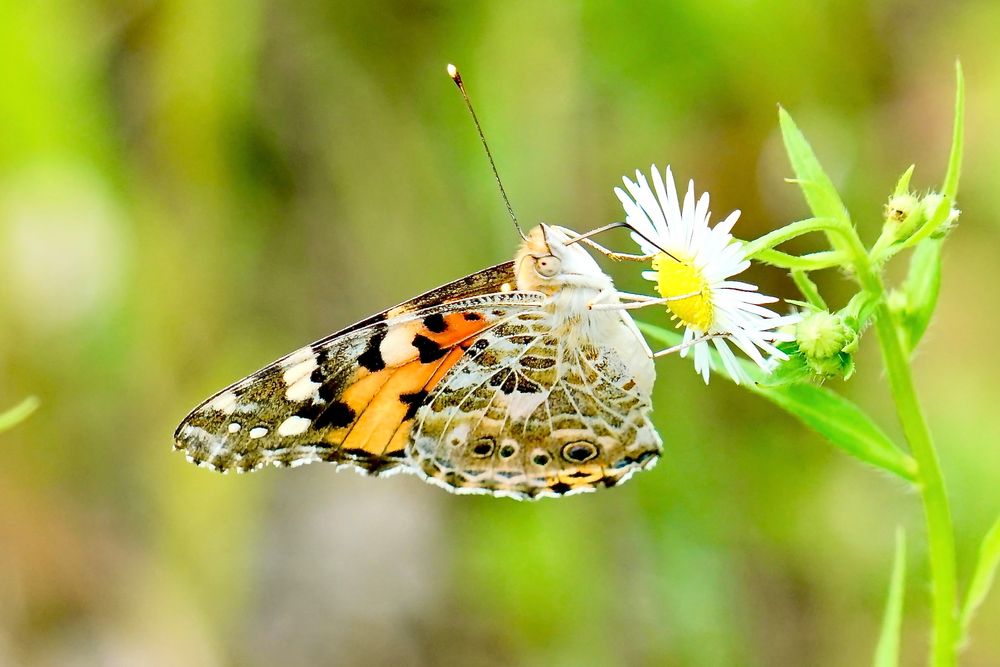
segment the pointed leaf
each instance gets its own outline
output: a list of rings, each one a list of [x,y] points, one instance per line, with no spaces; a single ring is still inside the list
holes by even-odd
[[[956,91],[952,145],[950,152],[947,171],[942,188],[942,194],[953,202],[957,194],[963,154],[964,134],[964,106],[965,102],[964,87],[964,76],[960,61],[956,61]]]
[[[917,245],[911,257],[907,277],[902,286],[906,306],[900,321],[903,328],[904,342],[912,353],[928,327],[937,303],[941,282],[942,240],[930,238]]]
[[[820,294],[816,284],[812,281],[807,272],[796,269],[791,270],[791,276],[800,292],[806,299],[810,305],[819,310],[827,310],[827,305]]]
[[[828,389],[811,384],[798,383],[771,387],[759,385],[748,387],[753,391],[765,397],[795,416],[805,424],[825,437],[833,444],[851,456],[912,482],[916,480],[916,464],[910,457],[899,450],[893,442],[856,404]]]
[[[849,224],[849,217],[845,207],[831,180],[820,164],[810,145],[789,114],[783,108],[779,108],[779,121],[786,150],[798,183],[814,216],[818,218],[828,218],[842,221]],[[844,241],[835,234],[827,233],[831,246],[836,249],[843,249]]]
[[[970,583],[966,599],[962,607],[960,624],[962,636],[967,636],[971,619],[977,609],[985,599],[992,585],[1000,559],[1000,518],[992,526],[984,538],[980,546],[978,558]]]
[[[873,663],[875,667],[898,667],[899,663],[900,632],[901,630],[905,583],[905,533],[900,527],[896,533],[896,549],[889,590],[882,625]]]
[[[904,195],[909,193],[909,184],[916,165],[911,164],[904,172],[898,180],[893,195],[893,197]]]

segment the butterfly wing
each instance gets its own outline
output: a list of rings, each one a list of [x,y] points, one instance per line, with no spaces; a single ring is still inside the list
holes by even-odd
[[[456,281],[379,314],[296,351],[212,396],[188,415],[175,432],[175,448],[184,450],[192,462],[218,470],[250,471],[266,464],[296,465],[317,461],[349,464],[366,472],[380,473],[402,464],[411,422],[428,394],[460,357],[478,333],[519,312],[536,308],[542,297],[536,294],[508,291],[513,280],[512,263],[505,263]]]
[[[649,420],[651,382],[637,377],[624,358],[626,351],[644,348],[640,335],[614,314],[605,320],[600,335],[588,339],[580,330],[570,336],[554,335],[550,312],[536,310],[515,315],[478,334],[466,354],[456,363],[418,411],[412,432],[411,457],[425,479],[460,493],[489,493],[520,498],[555,496],[613,486],[628,479],[635,471],[653,466],[662,450],[662,442]]]
[[[250,471],[269,463],[288,467],[323,460],[377,475],[404,469],[457,493],[485,493],[521,498],[555,496],[613,486],[655,463],[663,446],[649,420],[652,365],[641,337],[624,314],[610,315],[600,326],[557,328],[541,294],[513,291],[512,264],[506,263],[452,283],[354,325],[292,353],[211,397],[188,415],[175,432],[175,447],[185,451],[190,461],[217,470]]]

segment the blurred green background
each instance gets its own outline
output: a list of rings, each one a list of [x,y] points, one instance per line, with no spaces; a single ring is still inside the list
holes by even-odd
[[[538,503],[451,496],[408,476],[374,481],[320,466],[223,477],[190,465],[170,448],[174,426],[202,397],[288,351],[423,290],[510,257],[516,244],[470,120],[443,66],[460,65],[521,220],[555,222],[584,230],[622,217],[612,189],[622,175],[655,162],[711,191],[716,218],[742,208],[737,234],[748,239],[805,214],[777,133],[776,103],[789,108],[844,193],[866,239],[877,235],[883,203],[899,174],[913,161],[921,189],[940,183],[949,145],[955,56],[963,58],[968,88],[967,151],[960,200],[963,223],[947,245],[941,306],[915,363],[954,503],[963,583],[979,538],[1000,509],[996,363],[987,352],[1000,321],[995,275],[1000,240],[1000,136],[994,129],[1000,98],[1000,3],[723,1],[707,3],[373,1],[361,3],[243,0],[0,0],[0,410],[37,393],[40,411],[0,439],[0,665],[856,665],[870,662],[888,581],[895,527],[905,526],[910,538],[903,663],[924,664],[929,602],[919,501],[897,482],[846,458],[778,409],[718,379],[706,388],[684,359],[661,360],[655,402],[667,454],[656,469],[613,491]],[[855,381],[832,382],[896,431],[873,337],[865,341]],[[993,595],[975,621],[965,665],[1000,665],[1000,595]],[[771,293],[794,298],[791,282],[778,270],[750,272]],[[833,272],[820,281],[835,302],[850,293]],[[640,288],[636,273],[609,266],[622,287]]]

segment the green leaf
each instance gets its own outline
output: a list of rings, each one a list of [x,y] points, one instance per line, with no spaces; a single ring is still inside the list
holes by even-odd
[[[806,299],[810,305],[820,310],[827,310],[827,305],[820,294],[816,284],[812,281],[807,272],[794,268],[791,272],[791,276],[800,292]]]
[[[811,384],[799,383],[777,386],[767,386],[759,385],[748,387],[754,392],[766,398],[793,415],[846,453],[860,460],[912,482],[916,480],[917,467],[913,459],[899,450],[893,442],[856,404],[828,389]]]
[[[818,218],[826,218],[842,221],[846,226],[850,224],[849,216],[844,205],[831,180],[820,164],[812,148],[787,111],[779,107],[779,121],[785,148],[798,183],[814,216]],[[844,241],[836,234],[827,232],[832,248],[840,250],[845,249]]]
[[[909,184],[916,165],[911,164],[904,172],[898,180],[892,196],[895,197],[907,194],[909,193]]]
[[[766,398],[793,415],[846,453],[864,462],[891,473],[909,482],[915,482],[917,467],[913,459],[901,451],[885,433],[854,403],[830,390],[807,383],[800,383],[766,386],[769,377],[749,360],[738,360],[754,383],[745,385],[747,389]],[[679,333],[651,324],[639,321],[638,326],[644,333],[670,346],[678,344],[682,338]],[[715,349],[710,349],[712,372],[729,379]]]
[[[859,333],[863,331],[873,316],[879,305],[879,298],[867,291],[862,291],[855,294],[839,312],[846,324]],[[853,353],[857,350],[857,339],[854,344],[844,348]]]
[[[963,71],[960,61],[956,61],[956,92],[952,143],[949,158],[947,170],[942,189],[942,194],[949,200],[953,202],[957,194],[960,176],[963,153],[964,135],[964,108],[965,100]]]
[[[882,625],[873,663],[874,667],[897,667],[899,663],[900,636],[904,598],[905,578],[905,533],[900,527],[896,533],[896,544],[895,555],[890,584]]]
[[[903,338],[909,352],[913,352],[926,330],[936,307],[941,281],[942,239],[931,239],[925,240],[916,246],[911,257],[907,276],[901,288],[905,299],[905,308],[899,321],[903,330]]]
[[[960,620],[961,635],[963,639],[967,636],[970,622],[972,617],[987,595],[992,585],[1000,559],[1000,517],[989,530],[981,543],[977,562],[970,583],[968,592],[961,611]]]
[[[31,396],[24,399],[21,403],[5,412],[0,415],[0,432],[6,431],[19,423],[25,419],[36,410],[40,403],[37,397]]]

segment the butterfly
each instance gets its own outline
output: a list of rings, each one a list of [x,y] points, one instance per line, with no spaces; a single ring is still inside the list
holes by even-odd
[[[405,471],[455,493],[481,493],[524,499],[560,496],[621,484],[635,472],[655,465],[663,445],[650,420],[654,368],[652,355],[634,322],[624,309],[592,309],[595,301],[618,302],[613,283],[570,229],[542,224],[527,234],[513,261],[490,267],[414,298],[295,351],[208,398],[184,419],[175,432],[175,448],[184,451],[191,462],[218,471],[251,471],[267,465],[292,466],[321,461],[379,476]]]

